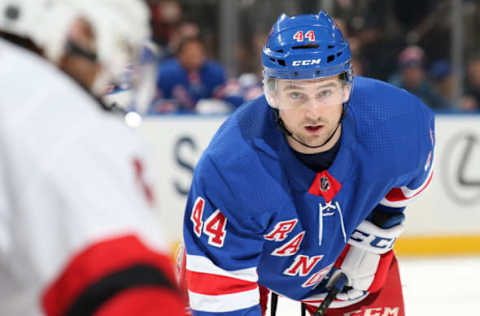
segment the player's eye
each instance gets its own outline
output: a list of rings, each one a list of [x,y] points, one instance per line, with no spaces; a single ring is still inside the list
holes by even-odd
[[[332,95],[333,94],[332,90],[328,89],[329,90],[323,90],[319,92],[318,96],[321,98],[326,98]]]
[[[293,100],[300,100],[304,98],[304,94],[299,92],[297,92],[293,91],[295,92],[290,92],[288,95],[289,98]]]

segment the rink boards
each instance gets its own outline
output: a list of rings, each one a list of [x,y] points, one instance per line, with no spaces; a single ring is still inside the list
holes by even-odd
[[[419,255],[480,254],[480,115],[436,115],[436,156],[434,168],[434,177],[428,191],[410,206],[407,210],[406,230],[396,245],[397,253],[401,255]],[[226,116],[167,115],[147,118],[138,131],[144,136],[150,151],[149,159],[157,200],[157,209],[171,243],[176,244],[181,238],[183,215],[185,202],[195,165],[218,127],[225,120]]]

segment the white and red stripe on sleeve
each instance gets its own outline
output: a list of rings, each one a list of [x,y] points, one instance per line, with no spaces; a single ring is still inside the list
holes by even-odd
[[[397,208],[406,207],[409,203],[417,198],[428,186],[432,180],[433,174],[434,165],[432,160],[431,165],[428,161],[429,167],[428,172],[424,182],[416,188],[410,188],[407,186],[400,187],[398,188],[394,188],[388,192],[386,196],[381,200],[380,204],[384,206]]]
[[[257,269],[255,267],[237,270],[225,270],[217,266],[206,257],[193,255],[187,255],[186,260],[186,275],[190,305],[193,310],[208,312],[228,312],[252,307],[259,304],[260,299],[259,294]]]

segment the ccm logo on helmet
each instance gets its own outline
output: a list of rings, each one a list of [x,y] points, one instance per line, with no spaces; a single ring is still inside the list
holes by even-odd
[[[292,62],[292,66],[304,66],[320,64],[321,60],[320,58],[318,59],[312,59],[300,60],[296,60]]]

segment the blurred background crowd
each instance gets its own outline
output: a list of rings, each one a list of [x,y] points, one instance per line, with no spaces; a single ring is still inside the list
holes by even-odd
[[[232,111],[244,102],[255,98],[262,94],[260,55],[270,26],[282,12],[289,15],[317,12],[323,8],[335,17],[336,22],[350,42],[353,58],[354,74],[376,78],[404,88],[421,98],[427,105],[440,112],[480,112],[480,38],[476,33],[480,28],[480,1],[476,0],[295,0],[148,0],[152,13],[153,39],[158,51],[155,58],[156,70],[156,94],[147,112],[152,115],[174,113],[222,113]]]

